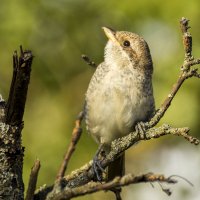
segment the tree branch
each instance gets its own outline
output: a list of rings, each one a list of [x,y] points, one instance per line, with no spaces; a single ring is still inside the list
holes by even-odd
[[[15,50],[13,57],[13,75],[9,95],[8,101],[7,103],[1,99],[0,106],[0,167],[1,171],[0,176],[0,189],[1,187],[0,195],[0,199],[24,200],[24,186],[22,176],[24,149],[21,143],[21,132],[23,128],[23,121],[22,123],[27,94],[28,86],[30,78],[31,66],[33,57],[31,51],[23,51],[21,46],[20,49],[20,58]]]
[[[169,107],[173,99],[185,80],[191,77],[199,77],[198,70],[198,68],[192,69],[190,68],[193,66],[200,64],[200,59],[194,59],[194,57],[192,55],[192,37],[189,31],[187,30],[190,28],[188,22],[189,24],[189,20],[183,17],[180,21],[180,25],[182,33],[183,43],[184,48],[185,52],[185,56],[183,65],[181,67],[181,71],[179,77],[177,81],[173,86],[171,91],[167,97],[164,102],[161,106],[156,112],[154,116],[150,121],[150,122],[145,123],[145,126],[148,128],[154,127],[160,120],[163,116]]]
[[[105,167],[109,165],[109,163],[113,162],[122,152],[126,150],[134,144],[142,140],[145,140],[156,139],[165,135],[175,135],[184,137],[187,140],[191,143],[197,145],[199,144],[199,140],[189,135],[188,136],[189,128],[173,128],[168,125],[162,125],[161,127],[148,129],[146,132],[146,137],[145,138],[140,136],[137,132],[133,132],[128,135],[113,141],[111,147],[111,151],[101,163],[102,167]],[[82,167],[81,168],[74,171],[70,174],[66,176],[62,179],[62,188],[66,187],[67,188],[73,188],[78,187],[84,185],[83,187],[89,182],[94,179],[95,176],[95,172],[93,171],[92,164],[93,160],[89,162]],[[34,199],[36,200],[40,200],[45,199],[47,194],[51,191],[52,191],[53,186],[43,188],[37,192]],[[49,199],[53,195],[57,192],[53,192],[49,194]],[[54,184],[54,187],[55,191],[61,190],[60,189],[56,189]],[[60,188],[60,184],[59,187]]]
[[[6,113],[5,122],[8,124],[14,125],[18,125],[22,123],[22,119],[23,117],[26,99],[29,81],[30,79],[31,66],[33,57],[32,52],[28,50],[24,51],[23,50],[21,45],[20,48],[20,56],[18,57],[16,50],[13,55],[13,74],[12,83],[11,83],[9,96],[6,108]]]
[[[50,200],[52,199],[57,200],[64,200],[64,199],[68,200],[68,199],[93,193],[104,190],[107,191],[117,187],[121,187],[126,186],[131,184],[153,182],[161,182],[170,184],[174,184],[178,182],[175,179],[169,178],[164,177],[164,175],[149,173],[147,174],[145,174],[137,176],[130,174],[126,175],[122,177],[117,177],[111,181],[106,183],[92,182],[89,183],[83,186],[78,187],[74,188],[67,188],[61,191],[50,198],[47,199]]]
[[[82,131],[81,127],[81,123],[83,119],[84,115],[83,111],[81,112],[80,112],[76,121],[75,122],[75,126],[73,130],[72,135],[71,142],[65,155],[62,163],[56,178],[56,181],[58,181],[62,178],[63,178],[64,175],[67,168],[67,166],[72,155],[75,150],[77,142],[79,141]]]
[[[28,187],[25,200],[33,200],[34,194],[36,187],[38,175],[40,167],[40,161],[38,160],[36,160],[31,170],[31,174],[30,175]]]
[[[162,125],[161,127],[148,129],[145,134],[145,138],[140,136],[136,131],[131,133],[128,135],[118,139],[114,140],[111,145],[111,151],[101,163],[102,167],[105,167],[109,165],[109,163],[113,162],[120,154],[129,148],[136,143],[140,141],[145,140],[156,139],[165,135],[175,135],[184,137],[187,140],[191,143],[197,145],[199,144],[199,140],[189,135],[188,136],[189,128],[173,128],[168,125]],[[83,168],[83,170],[79,170],[70,175],[65,177],[66,182],[68,187],[76,187],[85,184],[91,180],[92,180],[95,175],[93,168],[88,169]],[[90,164],[86,165],[84,166],[89,166]]]

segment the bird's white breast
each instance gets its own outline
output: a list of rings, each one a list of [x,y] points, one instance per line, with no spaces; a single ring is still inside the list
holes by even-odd
[[[152,88],[148,88],[144,85],[147,81],[139,71],[133,70],[132,66],[127,66],[124,69],[115,67],[107,69],[104,62],[96,71],[90,83],[88,90],[86,94],[86,102],[87,106],[86,113],[86,122],[88,129],[91,134],[96,140],[98,142],[105,143],[109,143],[113,140],[119,137],[123,136],[127,134],[134,129],[135,123],[139,121],[146,120],[147,114],[152,108],[152,95],[146,94],[153,89]],[[101,74],[101,78],[99,78],[99,74]]]

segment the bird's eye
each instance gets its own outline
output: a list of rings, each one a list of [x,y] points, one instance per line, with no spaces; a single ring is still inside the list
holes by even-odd
[[[130,42],[127,40],[126,41],[125,40],[123,44],[125,47],[129,47],[130,46]]]

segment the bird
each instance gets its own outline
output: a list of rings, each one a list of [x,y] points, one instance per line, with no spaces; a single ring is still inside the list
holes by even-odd
[[[113,140],[128,135],[130,132],[135,130],[135,126],[141,122],[147,122],[152,116],[155,111],[155,107],[152,82],[153,68],[153,63],[148,44],[143,38],[135,33],[124,31],[116,31],[107,27],[102,27],[103,30],[108,39],[107,43],[104,50],[104,61],[98,65],[90,81],[85,97],[85,117],[86,127],[89,133],[99,145],[97,152],[93,160],[93,166],[98,180],[101,181],[102,178],[99,174],[98,170],[103,170],[98,159],[100,153],[108,154],[111,149],[111,144]],[[123,176],[125,172],[125,153],[123,153],[107,167],[107,180],[111,180],[117,176]]]

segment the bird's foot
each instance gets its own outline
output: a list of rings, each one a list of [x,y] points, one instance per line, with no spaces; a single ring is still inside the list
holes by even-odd
[[[144,122],[138,122],[135,127],[135,129],[137,133],[137,135],[138,133],[141,139],[147,138],[146,137],[146,133],[145,135],[146,131],[146,126]]]
[[[105,157],[104,152],[103,150],[102,152],[102,146],[100,146],[95,155],[93,159],[93,163],[92,166],[95,173],[96,177],[99,182],[102,182],[103,178],[102,175],[105,171],[106,170],[102,167],[101,163],[101,159],[100,161],[99,156],[104,157]]]
[[[95,173],[96,177],[99,182],[102,182],[103,178],[102,175],[103,171],[104,173],[105,171],[101,165],[101,162],[96,156],[93,160],[93,165],[92,166]]]

